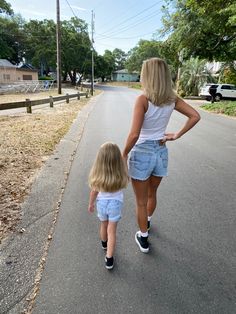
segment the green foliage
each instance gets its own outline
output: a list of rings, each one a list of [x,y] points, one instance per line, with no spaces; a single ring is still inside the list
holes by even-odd
[[[15,16],[11,17],[0,17],[0,58],[9,60],[13,63],[19,63],[24,55],[24,48],[23,43],[24,33],[22,27],[24,23],[24,20],[19,16]]]
[[[61,26],[62,40],[61,39],[62,53],[61,57],[62,59],[62,67],[64,74],[68,73],[70,77],[73,84],[75,84],[76,76],[76,72],[84,73],[88,60],[91,60],[91,42],[89,38],[88,29],[88,25],[82,20],[74,17],[69,21],[63,21]]]
[[[221,68],[219,75],[219,81],[223,83],[234,84],[236,85],[236,69],[233,61],[228,63],[224,63]]]
[[[179,91],[182,96],[186,96],[193,95],[197,96],[199,92],[200,87],[204,85],[204,83],[208,82],[209,81],[214,82],[214,79],[208,71],[207,72],[206,65],[206,60],[201,60],[197,58],[191,58],[188,60],[183,62],[180,72]]]
[[[171,4],[175,3],[175,10],[170,13],[167,9],[166,15],[163,21],[164,26],[163,31],[165,35],[169,34],[169,38],[179,47],[179,51],[185,49],[187,53],[186,57],[195,56],[203,59],[224,61],[233,60],[235,59],[236,51],[236,29],[235,25],[236,9],[235,1],[231,0],[218,0],[214,1],[202,0],[197,1],[189,0],[178,0],[176,1],[170,1]]]
[[[142,66],[143,61],[149,58],[156,57],[161,57],[161,43],[153,40],[152,41],[146,40],[140,40],[137,46],[130,50],[128,54],[128,57],[126,63],[126,67],[130,72],[135,71],[140,71]]]
[[[56,26],[53,20],[46,20],[41,21],[35,20],[31,20],[24,25],[25,39],[24,43],[25,49],[25,57],[27,61],[37,68],[47,73],[49,71],[50,67],[55,68],[56,66],[56,36],[55,38],[56,30]]]
[[[44,81],[45,80],[54,80],[52,77],[48,76],[41,76],[37,79],[42,80]]]
[[[0,13],[7,13],[5,14],[12,15],[13,13],[13,11],[11,7],[11,4],[7,2],[4,0],[0,0]]]
[[[235,117],[236,115],[236,101],[224,101],[226,102],[221,102],[206,104],[201,106],[201,108],[202,108],[209,111],[216,113],[220,113]]]

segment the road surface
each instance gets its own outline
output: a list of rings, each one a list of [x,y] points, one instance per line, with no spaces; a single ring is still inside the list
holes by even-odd
[[[235,211],[236,195],[235,191],[236,181],[235,175],[236,163],[236,120],[229,118],[200,111],[202,119],[193,130],[177,141],[168,143],[170,157],[169,166],[169,176],[162,182],[158,195],[158,209],[153,218],[150,236],[150,254],[144,254],[139,251],[134,239],[137,228],[134,209],[135,205],[133,193],[130,184],[125,193],[125,204],[122,218],[119,223],[114,270],[108,271],[104,266],[104,252],[101,248],[98,233],[98,221],[96,215],[87,212],[89,190],[87,184],[88,173],[99,146],[106,141],[115,141],[122,149],[129,129],[134,99],[140,92],[126,88],[105,87],[105,92],[99,96],[89,116],[71,168],[65,189],[56,226],[47,257],[39,292],[36,299],[33,314],[106,314],[110,313],[161,314],[187,314],[191,313],[216,314],[236,314],[236,244]],[[185,119],[178,113],[174,111],[167,131],[176,131]],[[30,263],[28,267],[30,273],[32,267]],[[12,290],[9,285],[8,290],[10,295]],[[18,312],[10,310],[10,314]],[[36,249],[39,244],[35,242]]]

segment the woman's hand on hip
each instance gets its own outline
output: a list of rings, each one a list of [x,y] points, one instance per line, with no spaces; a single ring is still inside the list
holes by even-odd
[[[166,133],[164,139],[163,137],[163,142],[169,141],[173,141],[179,138],[179,137],[178,133]]]

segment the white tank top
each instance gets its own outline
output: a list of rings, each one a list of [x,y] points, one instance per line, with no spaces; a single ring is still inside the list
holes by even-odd
[[[113,192],[99,192],[97,198],[97,200],[106,199],[113,199],[118,200],[122,202],[123,202],[123,190],[118,190],[118,191],[111,193]]]
[[[163,139],[165,132],[167,126],[171,115],[174,109],[175,105],[175,103],[173,102],[164,106],[156,106],[149,101],[148,102],[148,109],[145,114],[143,123],[138,140],[136,143],[137,144],[143,143],[147,140],[158,140]]]

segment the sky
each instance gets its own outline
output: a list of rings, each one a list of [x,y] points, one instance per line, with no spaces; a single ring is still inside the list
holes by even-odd
[[[157,1],[153,0],[88,0],[84,1],[78,0],[60,0],[60,16],[61,20],[68,20],[72,17],[75,16],[87,22],[90,34],[91,30],[92,10],[94,13],[94,47],[97,52],[102,55],[106,49],[111,50],[118,48],[126,52],[135,47],[140,39],[145,39],[150,40],[155,32],[162,27],[161,21],[162,13],[161,8],[165,1],[161,0]],[[7,0],[11,5],[15,14],[20,13],[25,20],[35,19],[39,20],[48,19],[52,19],[56,21],[56,0]]]

